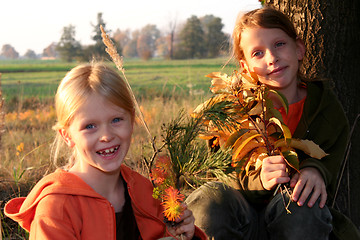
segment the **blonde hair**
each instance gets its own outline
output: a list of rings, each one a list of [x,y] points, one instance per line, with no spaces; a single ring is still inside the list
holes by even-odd
[[[57,121],[53,128],[57,133],[57,135],[53,145],[53,149],[52,153],[55,165],[58,165],[58,155],[64,144],[64,142],[59,132],[60,129],[66,129],[69,127],[74,116],[77,111],[84,103],[90,95],[95,94],[103,97],[110,102],[122,108],[131,114],[133,122],[135,117],[135,105],[130,91],[125,82],[115,70],[104,63],[99,62],[80,65],[69,71],[60,83],[55,96],[55,105],[57,117]],[[69,168],[75,163],[74,154],[73,152],[66,167]]]
[[[263,7],[265,8],[256,9],[245,14],[239,15],[234,28],[232,36],[233,43],[232,46],[233,56],[239,61],[244,59],[244,55],[243,50],[240,45],[242,32],[247,28],[257,27],[266,28],[277,28],[282,30],[291,38],[295,41],[298,37],[297,33],[294,26],[288,17],[283,13],[279,11],[269,7]]]

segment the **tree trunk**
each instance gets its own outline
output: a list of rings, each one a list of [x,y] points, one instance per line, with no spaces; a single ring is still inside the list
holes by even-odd
[[[328,79],[334,82],[335,92],[342,104],[349,120],[351,127],[356,123],[357,116],[360,114],[360,102],[357,95],[360,91],[360,0],[348,0],[344,1],[332,0],[266,0],[266,4],[274,7],[286,13],[294,23],[307,48],[306,58],[303,63],[303,70],[306,75],[312,78],[316,77]],[[336,200],[335,208],[347,215],[354,222],[356,226],[360,226],[360,141],[360,120],[350,140],[351,146],[349,155]]]

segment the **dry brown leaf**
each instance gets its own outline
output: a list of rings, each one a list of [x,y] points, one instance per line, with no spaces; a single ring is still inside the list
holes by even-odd
[[[288,146],[302,151],[311,157],[318,159],[320,159],[328,155],[319,146],[312,141],[308,140],[296,139],[289,139],[286,141],[285,139],[281,139],[276,142],[275,143],[275,148],[283,147],[284,146]]]

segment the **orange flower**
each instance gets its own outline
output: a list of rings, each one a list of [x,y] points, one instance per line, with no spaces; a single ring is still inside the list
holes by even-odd
[[[24,149],[24,144],[22,141],[16,148],[18,152],[22,152]]]
[[[151,174],[150,175],[151,178],[155,184],[155,185],[159,186],[163,184],[168,185],[166,186],[174,184],[174,175],[171,167],[172,167],[170,159],[168,156],[161,156],[155,161],[155,166],[152,170]]]
[[[165,189],[165,195],[163,196],[163,200],[162,204],[165,208],[164,213],[165,217],[170,221],[175,221],[176,219],[180,217],[184,210],[181,204],[184,199],[184,195],[179,192],[178,190],[173,187],[168,187],[170,188]]]

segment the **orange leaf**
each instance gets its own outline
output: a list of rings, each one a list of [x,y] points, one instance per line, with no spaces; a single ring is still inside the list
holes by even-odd
[[[253,150],[258,147],[264,146],[264,143],[256,141],[255,138],[257,137],[261,137],[261,134],[255,134],[250,132],[255,132],[257,131],[249,131],[249,132],[244,134],[235,142],[233,150],[233,154],[232,158],[233,160],[233,164],[235,164],[248,154],[250,152]]]

